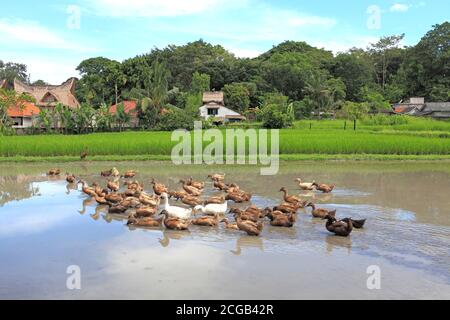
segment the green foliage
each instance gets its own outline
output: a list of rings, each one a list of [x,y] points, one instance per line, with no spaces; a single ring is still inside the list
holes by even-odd
[[[247,87],[240,83],[231,83],[233,84],[228,84],[224,86],[223,90],[224,94],[224,101],[226,106],[238,112],[243,113],[249,108],[250,104],[250,93]]]
[[[159,122],[155,128],[155,130],[164,131],[171,131],[179,129],[183,129],[192,130],[194,125],[194,121],[192,117],[188,114],[182,110],[175,108],[162,115]]]
[[[192,77],[191,90],[193,93],[202,93],[210,90],[210,84],[211,80],[209,75],[207,74],[200,74],[200,73],[196,71],[193,75]]]
[[[363,125],[374,126],[386,126],[401,125],[408,124],[408,118],[407,116],[397,115],[393,115],[393,116],[378,114],[379,115],[374,115],[362,118],[361,122]]]
[[[23,64],[10,62],[4,63],[1,59],[0,61],[0,80],[7,80],[8,84],[12,84],[15,78],[17,78],[22,81],[28,84],[29,78],[27,71],[27,66]]]
[[[124,126],[128,125],[131,119],[131,117],[125,110],[124,104],[123,103],[119,103],[117,106],[117,109],[115,115],[115,119],[118,125],[119,129],[119,131],[122,131],[124,127]]]
[[[260,117],[262,121],[262,127],[270,129],[279,129],[288,127],[292,125],[293,119],[288,115],[280,111],[278,106],[274,104],[270,104],[262,108]]]
[[[343,117],[343,118],[354,121],[355,120],[361,119],[366,116],[369,110],[369,107],[367,103],[359,103],[348,101],[347,101],[343,104],[341,112]]]

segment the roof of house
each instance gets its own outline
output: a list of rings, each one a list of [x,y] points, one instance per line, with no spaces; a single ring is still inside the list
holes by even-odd
[[[203,97],[203,103],[208,104],[206,103],[214,102],[219,103],[223,105],[224,101],[224,96],[223,92],[219,91],[217,92],[204,92]]]
[[[125,113],[129,114],[130,113],[135,113],[137,112],[136,107],[137,109],[137,101],[131,100],[127,101],[120,102],[124,105],[124,107]],[[115,104],[109,108],[109,112],[113,114],[116,114],[117,110],[117,105]]]
[[[7,111],[7,115],[10,117],[31,117],[36,116],[40,113],[40,109],[33,103],[29,102],[25,102],[20,105],[15,106],[13,107],[9,107]]]
[[[65,82],[60,85],[47,85],[43,86],[29,85],[24,83],[16,78],[14,81],[14,90],[19,93],[26,93],[32,96],[36,101],[36,106],[42,106],[55,105],[58,103],[62,103],[62,104],[71,108],[76,108],[80,105],[78,101],[75,96],[75,88],[76,78],[70,78]],[[56,102],[50,101],[45,101],[49,97],[53,97]]]

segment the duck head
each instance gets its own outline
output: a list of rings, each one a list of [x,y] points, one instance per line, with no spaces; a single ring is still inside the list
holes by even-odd
[[[284,187],[283,187],[278,191],[281,192],[287,192],[287,189]]]

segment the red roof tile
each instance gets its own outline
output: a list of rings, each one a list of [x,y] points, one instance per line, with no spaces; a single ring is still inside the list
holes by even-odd
[[[127,114],[131,112],[134,113],[138,112],[137,111],[136,109],[137,105],[137,102],[135,101],[123,101],[124,109]],[[110,107],[109,112],[113,114],[116,114],[117,110],[117,105],[114,105]]]
[[[16,106],[8,108],[7,113],[9,117],[30,117],[39,115],[40,111],[40,109],[34,104],[29,102],[25,102],[20,106]]]

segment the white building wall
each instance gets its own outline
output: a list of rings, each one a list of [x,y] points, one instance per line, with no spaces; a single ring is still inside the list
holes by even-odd
[[[218,110],[218,114],[215,116],[212,117],[220,118],[224,118],[227,116],[239,116],[240,114],[228,108],[221,106]],[[209,115],[208,114],[208,110],[207,106],[204,106],[200,107],[200,116],[204,118],[205,120],[213,116]]]

